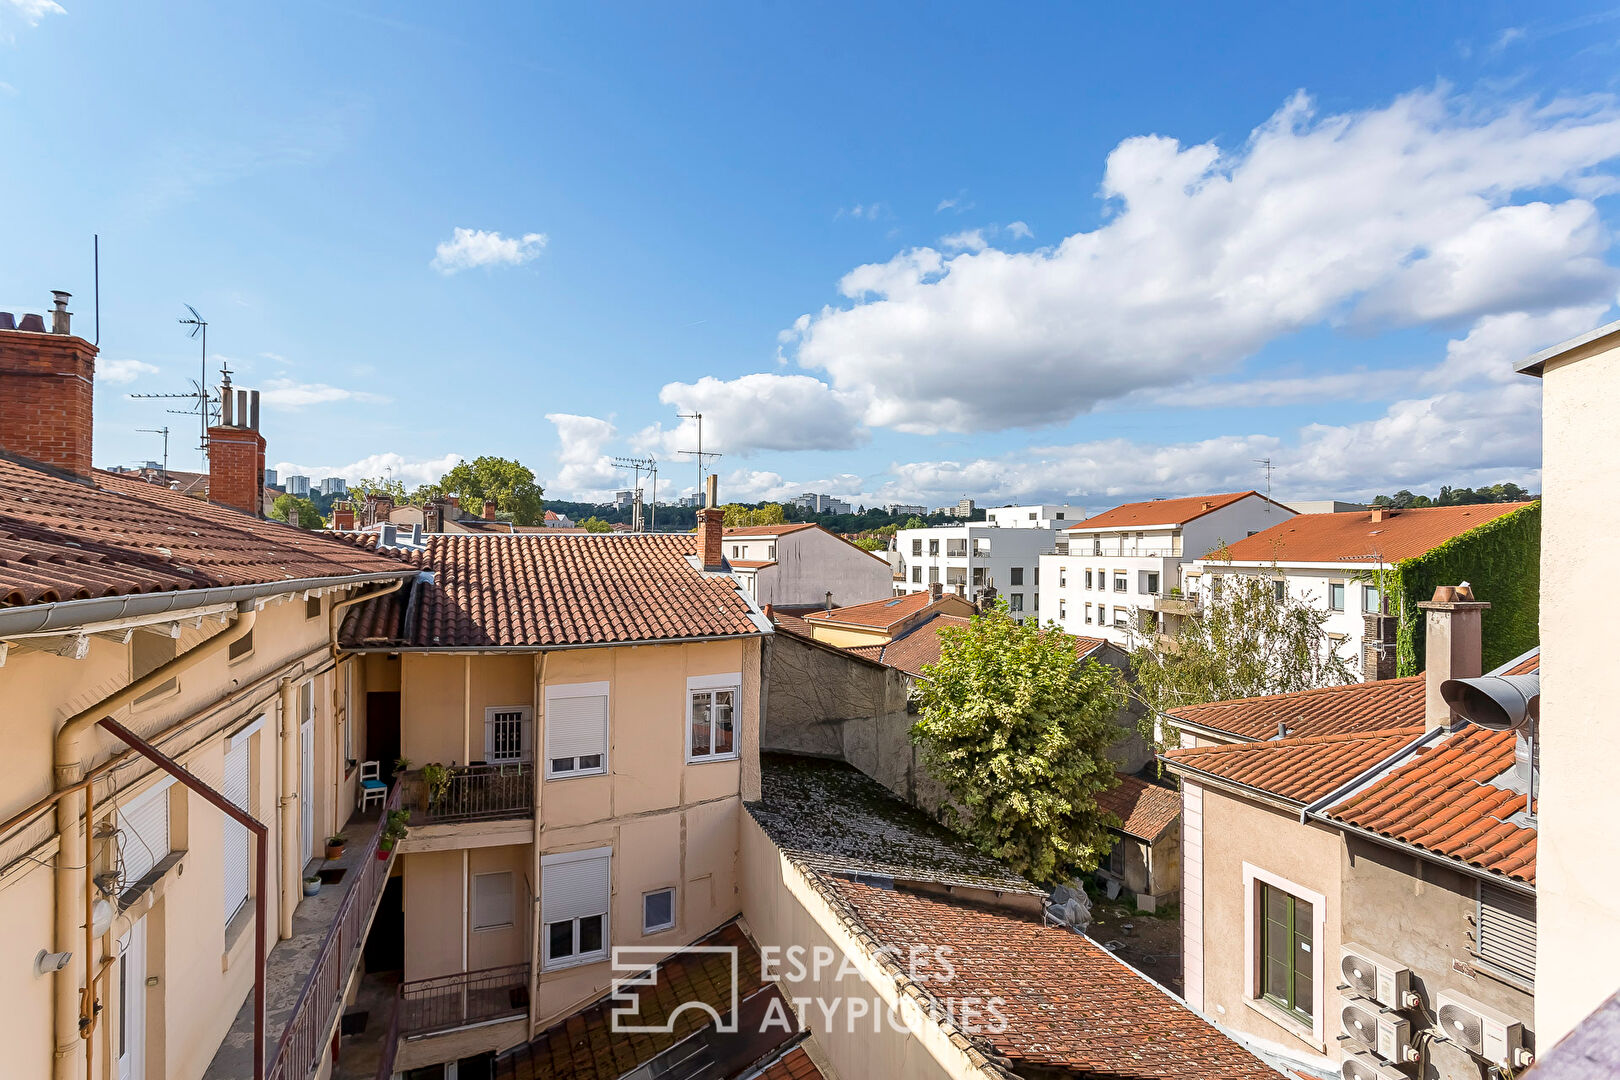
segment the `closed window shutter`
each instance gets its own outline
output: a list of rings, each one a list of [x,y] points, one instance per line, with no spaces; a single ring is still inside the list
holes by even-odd
[[[513,925],[513,874],[508,871],[474,874],[472,881],[473,930],[486,930],[507,927]]]
[[[542,921],[547,924],[607,913],[609,906],[610,856],[603,855],[542,865]]]
[[[546,755],[548,759],[571,758],[606,754],[607,738],[608,697],[603,695],[552,698],[547,704],[546,729],[547,748]]]
[[[157,862],[170,853],[169,825],[169,783],[162,784],[125,804],[118,813],[118,826],[121,831],[119,847],[123,865],[123,887],[132,886],[149,872]]]
[[[238,913],[248,898],[249,880],[249,830],[233,819],[225,817],[223,831],[224,857],[224,916],[227,923]],[[223,793],[232,804],[243,810],[248,809],[250,784],[250,745],[248,737],[241,737],[233,741],[225,756]]]
[[[1477,937],[1478,957],[1505,971],[1533,982],[1535,975],[1536,937],[1536,904],[1535,899],[1490,883],[1481,882],[1479,893]]]

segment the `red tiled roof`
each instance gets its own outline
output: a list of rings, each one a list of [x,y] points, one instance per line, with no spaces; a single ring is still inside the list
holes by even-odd
[[[824,1075],[815,1064],[801,1045],[795,1047],[758,1074],[758,1080],[822,1080]]]
[[[445,534],[425,536],[422,550],[393,549],[390,554],[414,570],[433,572],[434,577],[357,608],[345,621],[341,638],[351,646],[390,645],[412,648],[496,646],[532,647],[755,635],[762,632],[752,619],[750,606],[730,574],[706,574],[688,562],[697,549],[693,534],[566,534],[554,529],[538,533],[510,535]],[[374,548],[377,537],[365,534],[340,534],[355,546]]]
[[[943,946],[955,972],[948,983],[922,983],[920,988],[955,1002],[999,998],[1005,1026],[988,1016],[970,1037],[1014,1063],[1014,1068],[1054,1069],[1096,1078],[1187,1080],[1276,1080],[1276,1074],[1246,1050],[1086,936],[1009,913],[835,878],[832,886],[872,937],[906,957],[914,945],[924,953]]]
[[[944,644],[940,635],[941,630],[968,627],[972,621],[967,617],[937,614],[924,620],[887,643],[874,645],[846,646],[844,651],[920,676],[924,666],[939,662]],[[1077,656],[1082,658],[1106,643],[1102,639],[1074,636]]]
[[[1249,740],[1267,740],[1277,738],[1279,721],[1286,725],[1289,737],[1308,737],[1339,733],[1380,731],[1422,725],[1424,709],[1424,675],[1402,678],[1350,684],[1284,694],[1228,700],[1168,710],[1170,717]]]
[[[1101,808],[1112,813],[1123,822],[1122,831],[1127,834],[1150,842],[1157,840],[1178,818],[1181,810],[1181,797],[1178,791],[1156,784],[1151,784],[1135,776],[1120,773],[1120,784],[1111,790],[1097,794],[1096,799]]]
[[[773,624],[776,628],[808,639],[813,637],[811,626],[801,617],[795,615],[773,610],[772,615]]]
[[[928,607],[932,602],[929,592],[915,592],[901,596],[811,613],[804,617],[811,622],[843,623],[881,629],[893,626]]]
[[[1205,747],[1173,749],[1163,755],[1169,767],[1190,770],[1305,804],[1326,796],[1414,742],[1424,732],[1421,724],[1413,727]]]
[[[1514,768],[1516,735],[1511,731],[1491,731],[1466,723],[1417,748],[1411,757],[1395,765],[1377,781],[1327,810],[1330,818],[1526,883],[1535,883],[1537,829],[1507,820],[1526,808],[1526,795],[1491,783]]]
[[[1068,527],[1069,531],[1103,528],[1133,528],[1158,525],[1176,525],[1183,524],[1235,502],[1247,496],[1259,494],[1252,491],[1194,496],[1124,504],[1091,517]]]
[[[778,564],[773,560],[728,560],[728,565],[734,569],[757,569]]]
[[[1391,564],[1421,555],[1469,530],[1533,504],[1516,502],[1385,511],[1381,521],[1373,522],[1369,511],[1298,515],[1228,546],[1219,557],[1237,562],[1319,563],[1352,562],[1361,567],[1374,565],[1369,557],[1375,552],[1383,562]]]
[[[723,536],[733,537],[754,536],[778,536],[805,529],[820,527],[814,523],[804,522],[772,525],[724,527]]]
[[[89,485],[7,460],[0,460],[0,608],[89,598],[397,572],[399,564],[336,542],[324,535],[257,518],[124,475],[96,470]]]

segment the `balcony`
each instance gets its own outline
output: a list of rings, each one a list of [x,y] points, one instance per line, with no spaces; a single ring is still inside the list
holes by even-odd
[[[1181,545],[1161,545],[1105,544],[1098,543],[1091,545],[1089,556],[1118,557],[1182,558]],[[1079,556],[1088,554],[1081,543],[1071,543],[1069,554]]]
[[[381,1043],[360,1041],[344,1046],[345,1073],[356,1078],[374,1076],[381,1080],[420,1067],[488,1051],[505,1050],[528,1037],[530,965],[526,963],[400,983],[392,994],[392,1019]],[[368,975],[361,991],[361,998],[376,998],[386,987]]]
[[[410,834],[400,844],[400,851],[408,853],[533,842],[535,807],[535,774],[532,762],[451,766],[430,785],[431,768],[413,770],[403,775],[404,806],[412,811]]]
[[[340,859],[320,863],[321,870],[341,872],[314,897],[304,899],[294,912],[292,937],[275,944],[267,958],[265,971],[268,1080],[302,1080],[315,1075],[324,1063],[354,972],[398,847],[379,860],[378,849],[388,810],[398,808],[402,792],[396,785],[382,809],[352,817],[347,826],[351,838],[365,827],[370,827],[364,838],[353,839]],[[239,1011],[228,1034],[204,1074],[205,1080],[247,1080],[255,1075],[252,1058],[254,1006],[251,994]]]
[[[1153,611],[1180,616],[1189,616],[1198,614],[1201,609],[1201,599],[1198,593],[1187,594],[1161,592],[1153,594]]]

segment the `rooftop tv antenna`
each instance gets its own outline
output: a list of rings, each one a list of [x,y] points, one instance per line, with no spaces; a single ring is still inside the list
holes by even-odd
[[[1271,457],[1260,459],[1253,459],[1255,464],[1260,465],[1265,473],[1266,483],[1266,489],[1265,493],[1269,504],[1272,496],[1272,475],[1274,468]],[[1271,507],[1268,505],[1264,511],[1269,514]]]
[[[190,314],[190,318],[182,318],[178,320],[181,325],[191,327],[187,337],[195,339],[201,337],[201,362],[199,386],[203,389],[202,399],[199,403],[200,423],[200,437],[199,448],[206,450],[207,442],[208,412],[206,397],[207,377],[207,348],[206,335],[208,323],[191,304],[184,304]]]
[[[723,455],[717,452],[705,452],[702,448],[702,422],[703,416],[699,411],[692,414],[678,414],[678,418],[685,419],[695,419],[697,423],[697,450],[680,450],[678,453],[694,457],[697,463],[698,471],[698,482],[697,489],[700,503],[704,495],[707,470],[705,460],[709,458],[717,458]]]
[[[642,531],[642,502],[640,496],[640,474],[645,471],[650,477],[652,486],[652,498],[651,519],[647,531],[656,531],[656,509],[657,461],[650,454],[647,458],[637,458],[617,456],[612,459],[614,467],[632,470],[634,475],[633,486],[633,515],[632,528],[638,532]]]
[[[141,433],[146,433],[161,434],[163,442],[162,469],[165,474],[168,472],[168,448],[170,429],[166,424],[163,428],[157,429],[135,429]]]

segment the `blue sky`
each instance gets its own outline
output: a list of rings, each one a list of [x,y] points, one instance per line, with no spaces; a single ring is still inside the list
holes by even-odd
[[[1282,495],[1341,498],[1442,483],[1539,482],[1539,388],[1509,372],[1519,356],[1616,317],[1615,166],[1620,156],[1620,11],[1584,5],[1230,5],[1219,11],[1165,5],[736,5],[122,4],[77,0],[0,0],[0,310],[44,310],[52,287],[72,290],[78,328],[92,333],[91,234],[103,237],[96,461],[106,465],[157,456],[157,438],[137,431],[171,421],[174,465],[195,466],[194,424],[127,394],[185,388],[201,357],[176,321],[190,302],[210,321],[209,350],[265,394],[269,460],[313,472],[428,479],[459,457],[490,453],[522,459],[559,498],[613,489],[612,454],[655,453],[666,493],[696,484],[680,413],[701,410],[727,499],[831,490],[865,503],[1068,500],[1096,510],[1125,498],[1254,487],[1269,456]]]

